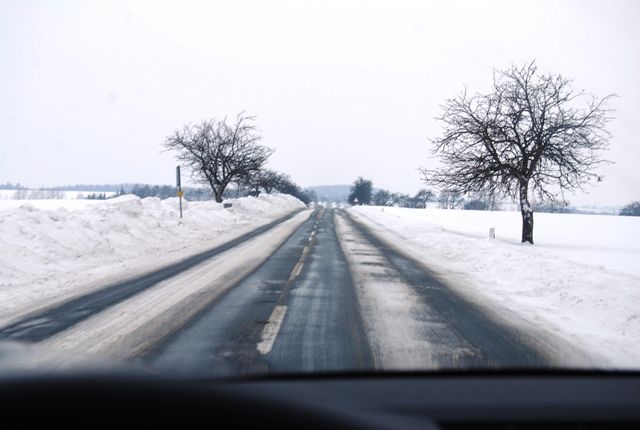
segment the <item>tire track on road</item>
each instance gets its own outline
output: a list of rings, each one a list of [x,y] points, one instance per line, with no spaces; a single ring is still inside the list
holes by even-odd
[[[550,367],[550,362],[546,355],[529,344],[525,336],[510,327],[502,326],[484,314],[482,310],[458,295],[445,284],[410,258],[401,254],[378,238],[365,226],[356,221],[346,212],[342,212],[336,215],[345,253],[349,260],[364,314],[363,319],[367,325],[377,362],[382,368],[404,370],[451,368],[513,368]]]

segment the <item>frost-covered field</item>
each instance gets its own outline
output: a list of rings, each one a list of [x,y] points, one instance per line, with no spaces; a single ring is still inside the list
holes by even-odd
[[[519,244],[521,221],[519,212],[497,212],[367,207],[356,207],[351,209],[358,218],[374,227],[375,231],[436,270],[457,285],[461,292],[482,301],[489,301],[511,315],[516,314],[528,323],[553,334],[578,347],[605,367],[640,368],[640,250],[640,218],[599,215],[535,214],[534,246]],[[496,227],[496,240],[488,240],[489,227]]]
[[[284,195],[270,195],[232,200],[233,209],[224,209],[222,205],[214,202],[185,202],[183,221],[179,220],[177,199],[140,198],[130,195],[102,201],[70,200],[0,201],[0,324],[35,307],[130,276],[153,269],[219,244],[304,206],[298,199]]]

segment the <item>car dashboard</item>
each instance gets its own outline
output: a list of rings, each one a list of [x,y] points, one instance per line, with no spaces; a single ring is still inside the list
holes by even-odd
[[[144,373],[119,373],[91,372],[54,374],[29,373],[4,375],[0,380],[0,400],[4,419],[26,425],[63,425],[67,427],[148,427],[160,425],[223,428],[257,424],[264,427],[403,429],[470,429],[499,428],[509,429],[558,428],[595,429],[640,428],[640,373],[594,373],[590,372],[500,373],[417,373],[289,375],[239,378],[216,380],[166,378]]]

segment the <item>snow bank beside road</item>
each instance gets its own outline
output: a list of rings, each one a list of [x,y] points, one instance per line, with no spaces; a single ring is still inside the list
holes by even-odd
[[[637,246],[640,233],[640,218],[554,214],[537,214],[535,236],[540,238],[535,246],[518,244],[520,213],[506,211],[490,221],[496,227],[498,240],[489,240],[487,219],[490,213],[469,211],[423,210],[373,207],[357,207],[350,210],[378,234],[451,280],[465,294],[480,300],[489,300],[498,307],[515,313],[529,324],[553,334],[584,351],[601,367],[640,368],[640,277],[636,272],[640,254]],[[590,227],[584,231],[584,223]],[[582,220],[575,217],[589,217]]]
[[[565,258],[581,263],[587,263],[640,276],[640,218],[620,216],[573,214],[534,213],[534,234],[535,248]],[[484,211],[431,209],[407,210],[399,208],[383,208],[390,221],[395,217],[413,221],[419,224],[426,223],[435,227],[440,227],[444,231],[482,239],[488,238],[489,228],[496,227],[496,240],[520,245],[522,222],[520,212],[506,211]]]
[[[184,219],[179,221],[177,198],[164,200],[127,195],[70,210],[65,206],[69,201],[63,200],[53,201],[47,209],[39,209],[25,200],[21,206],[0,210],[0,324],[35,307],[133,275],[145,272],[220,244],[305,206],[292,196],[270,195],[230,200],[234,207],[227,209],[215,202],[187,202],[184,206]]]

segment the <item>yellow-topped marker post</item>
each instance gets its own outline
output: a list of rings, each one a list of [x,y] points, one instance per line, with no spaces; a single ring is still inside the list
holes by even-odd
[[[182,200],[184,193],[181,188],[181,183],[180,166],[176,166],[176,177],[177,195],[179,198],[179,203],[180,217],[182,220]]]

